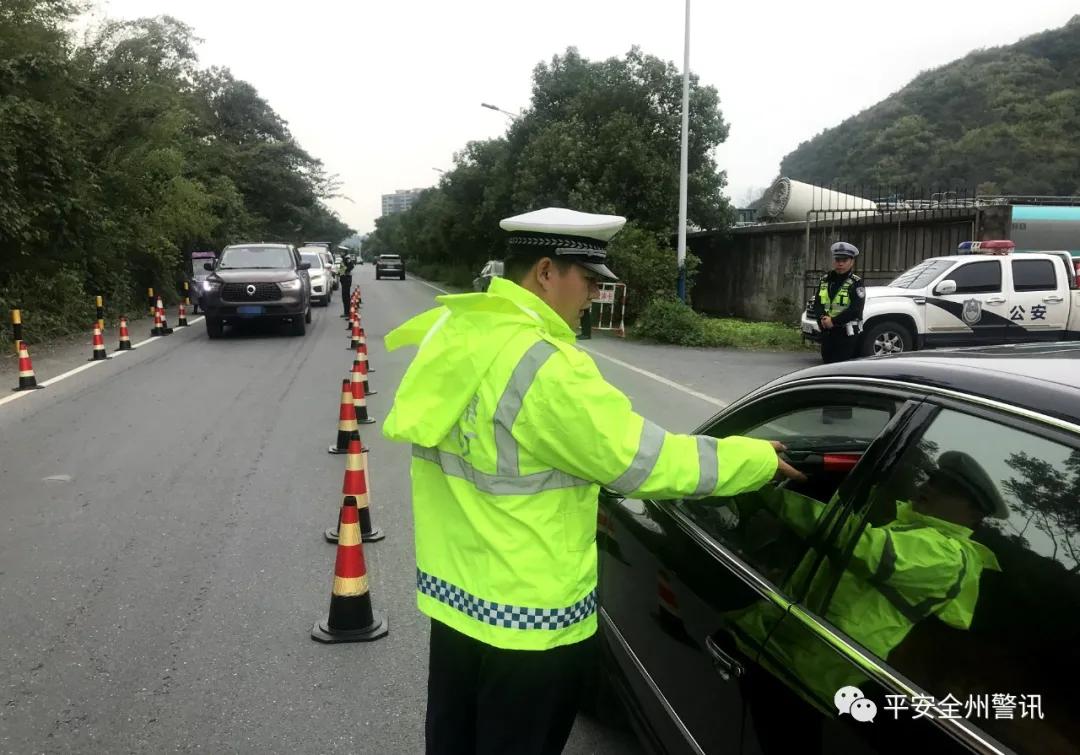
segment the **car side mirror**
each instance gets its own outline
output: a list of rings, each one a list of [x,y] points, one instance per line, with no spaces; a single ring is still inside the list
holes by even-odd
[[[311,263],[307,262],[303,262],[299,264],[298,269],[301,270],[308,270],[312,267]]]
[[[942,281],[934,290],[935,295],[946,295],[955,294],[957,290],[957,283],[953,280],[950,279]]]
[[[204,263],[203,265],[203,269],[209,271],[213,271],[214,268],[212,263]]]

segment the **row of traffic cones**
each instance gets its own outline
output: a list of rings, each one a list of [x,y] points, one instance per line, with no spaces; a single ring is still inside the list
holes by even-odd
[[[352,293],[347,327],[350,334],[349,349],[355,353],[349,376],[342,380],[338,427],[336,442],[328,449],[331,454],[346,454],[346,465],[342,490],[342,503],[336,527],[326,529],[324,536],[327,541],[338,545],[329,613],[326,618],[312,627],[312,639],[327,643],[371,641],[388,635],[388,620],[373,609],[362,544],[382,540],[386,535],[372,523],[368,450],[363,447],[358,425],[375,423],[368,413],[366,397],[373,394],[368,378],[369,371],[366,342],[359,316],[360,292],[357,286]]]
[[[26,390],[43,387],[37,384],[31,358],[26,344],[16,332],[16,348],[19,360],[19,384],[15,390]],[[95,321],[92,330],[92,352],[89,362],[109,359],[104,342],[103,321],[100,316],[101,311],[99,296],[99,319]],[[168,326],[165,310],[161,297],[158,296],[154,308],[154,323],[151,332],[152,336],[170,335],[175,331]],[[130,338],[127,318],[121,314],[119,318],[119,344],[116,351],[125,351],[133,348]],[[187,327],[186,302],[182,300],[178,309],[178,327]]]

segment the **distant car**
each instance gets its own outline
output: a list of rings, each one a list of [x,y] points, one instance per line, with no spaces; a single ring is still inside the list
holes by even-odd
[[[303,336],[306,331],[306,324],[311,322],[309,262],[303,261],[295,246],[282,243],[251,243],[231,245],[223,250],[216,264],[205,264],[211,273],[202,283],[202,305],[205,310],[207,331],[210,338],[220,338],[223,334],[225,325],[250,320],[274,320],[290,324],[292,334]]]
[[[405,280],[405,265],[403,260],[399,255],[393,254],[383,254],[378,257],[375,264],[375,276],[377,280],[386,277],[394,277]]]
[[[327,306],[330,302],[332,296],[333,284],[332,272],[327,266],[324,254],[313,251],[306,251],[302,248],[300,252],[302,261],[311,265],[308,271],[311,287],[311,299],[313,304],[317,303],[322,306]]]
[[[599,628],[607,678],[652,750],[669,753],[944,753],[1074,752],[1080,739],[1077,617],[1080,605],[1080,343],[1056,342],[919,352],[815,367],[781,377],[722,410],[696,431],[711,438],[745,436],[783,442],[786,458],[808,478],[767,484],[758,491],[725,497],[650,500],[601,492],[597,532]],[[716,444],[698,444],[701,459],[712,458],[707,487],[717,480]]]
[[[495,277],[502,277],[504,273],[504,263],[500,260],[490,260],[484,266],[478,275],[473,281],[473,287],[476,292],[486,292],[490,286],[491,280]]]

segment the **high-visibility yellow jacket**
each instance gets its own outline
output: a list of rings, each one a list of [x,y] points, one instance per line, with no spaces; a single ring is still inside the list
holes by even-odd
[[[402,380],[383,430],[388,439],[412,443],[412,478],[419,609],[430,617],[489,645],[511,649],[545,649],[584,640],[596,630],[596,556],[597,496],[600,483],[625,495],[654,498],[727,495],[760,487],[776,474],[777,456],[768,442],[745,438],[718,439],[669,433],[634,412],[627,397],[604,380],[591,358],[575,346],[574,332],[538,297],[510,281],[496,277],[486,293],[439,296],[441,306],[413,318],[386,336],[388,350],[416,343],[420,349]]]

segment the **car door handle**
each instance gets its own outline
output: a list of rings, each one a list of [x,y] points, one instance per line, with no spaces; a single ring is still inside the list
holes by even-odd
[[[718,645],[710,635],[705,638],[705,644],[712,659],[714,668],[718,675],[725,681],[729,681],[733,678],[741,677],[745,672],[744,666],[723,650]]]
[[[1064,301],[1063,297],[1056,295],[1052,295],[1043,298],[1042,301],[1045,302],[1051,302],[1055,303]]]
[[[986,304],[1002,304],[1006,302],[1006,299],[1003,297],[991,297],[986,300]]]

